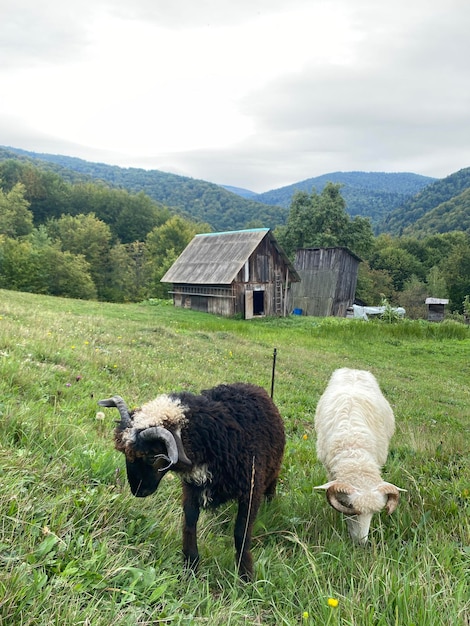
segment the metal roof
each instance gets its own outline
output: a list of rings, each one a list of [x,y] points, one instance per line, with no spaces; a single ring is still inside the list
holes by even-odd
[[[265,237],[269,234],[272,243],[276,248],[289,268],[292,280],[299,279],[298,275],[285,254],[277,243],[269,228],[236,231],[197,234],[162,278],[160,282],[174,283],[225,285],[231,284],[250,256]]]

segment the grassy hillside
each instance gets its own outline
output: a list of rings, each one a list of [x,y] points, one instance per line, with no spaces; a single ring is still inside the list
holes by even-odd
[[[470,618],[470,418],[470,328],[454,323],[403,322],[398,324],[298,317],[249,321],[229,320],[159,304],[113,305],[0,291],[0,511],[0,625],[45,626],[51,624],[110,626],[163,624],[224,626],[322,624],[468,626]],[[126,483],[123,457],[112,449],[115,412],[108,409],[103,420],[97,412],[97,399],[120,393],[132,407],[162,392],[185,389],[196,391],[221,382],[245,380],[270,388],[273,347],[278,351],[274,396],[286,424],[287,446],[277,499],[263,507],[255,524],[253,551],[257,581],[246,586],[238,582],[234,569],[232,530],[235,511],[234,504],[201,515],[199,526],[201,561],[198,576],[181,577],[181,491],[178,481],[166,476],[157,494],[143,500],[131,497]],[[332,371],[341,365],[373,370],[396,413],[397,427],[383,477],[407,490],[393,516],[378,515],[373,518],[370,545],[365,549],[351,546],[343,520],[312,487],[325,481],[325,472],[316,460],[313,419],[316,403]],[[329,597],[339,602],[337,607],[328,606]]]

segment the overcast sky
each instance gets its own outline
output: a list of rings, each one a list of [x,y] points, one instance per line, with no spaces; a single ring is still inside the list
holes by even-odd
[[[83,158],[121,166],[161,170],[261,192],[334,171],[407,171],[441,178],[470,165],[470,0],[0,0],[0,145]]]

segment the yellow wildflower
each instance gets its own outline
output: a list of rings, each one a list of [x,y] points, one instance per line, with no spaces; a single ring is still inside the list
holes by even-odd
[[[307,440],[308,439],[308,435],[306,434],[303,435],[303,440]]]
[[[303,619],[308,619],[309,615],[310,614],[306,611],[304,611],[302,615]]]
[[[334,598],[328,598],[328,599],[327,603],[329,607],[336,608],[337,607],[339,603],[338,599]]]

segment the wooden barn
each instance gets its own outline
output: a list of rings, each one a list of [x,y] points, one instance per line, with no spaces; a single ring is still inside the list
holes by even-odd
[[[311,316],[334,316],[345,317],[348,307],[352,306],[355,295],[360,258],[346,248],[342,247],[332,247],[328,248],[309,248],[297,250],[294,266],[302,281],[292,287],[292,305],[295,312]]]
[[[289,295],[291,284],[301,279],[286,255],[280,247],[270,229],[252,229],[219,233],[197,234],[162,278],[161,282],[172,283],[173,302],[175,306],[226,316],[241,314],[247,319],[263,316],[283,316],[290,312],[288,308]]]

